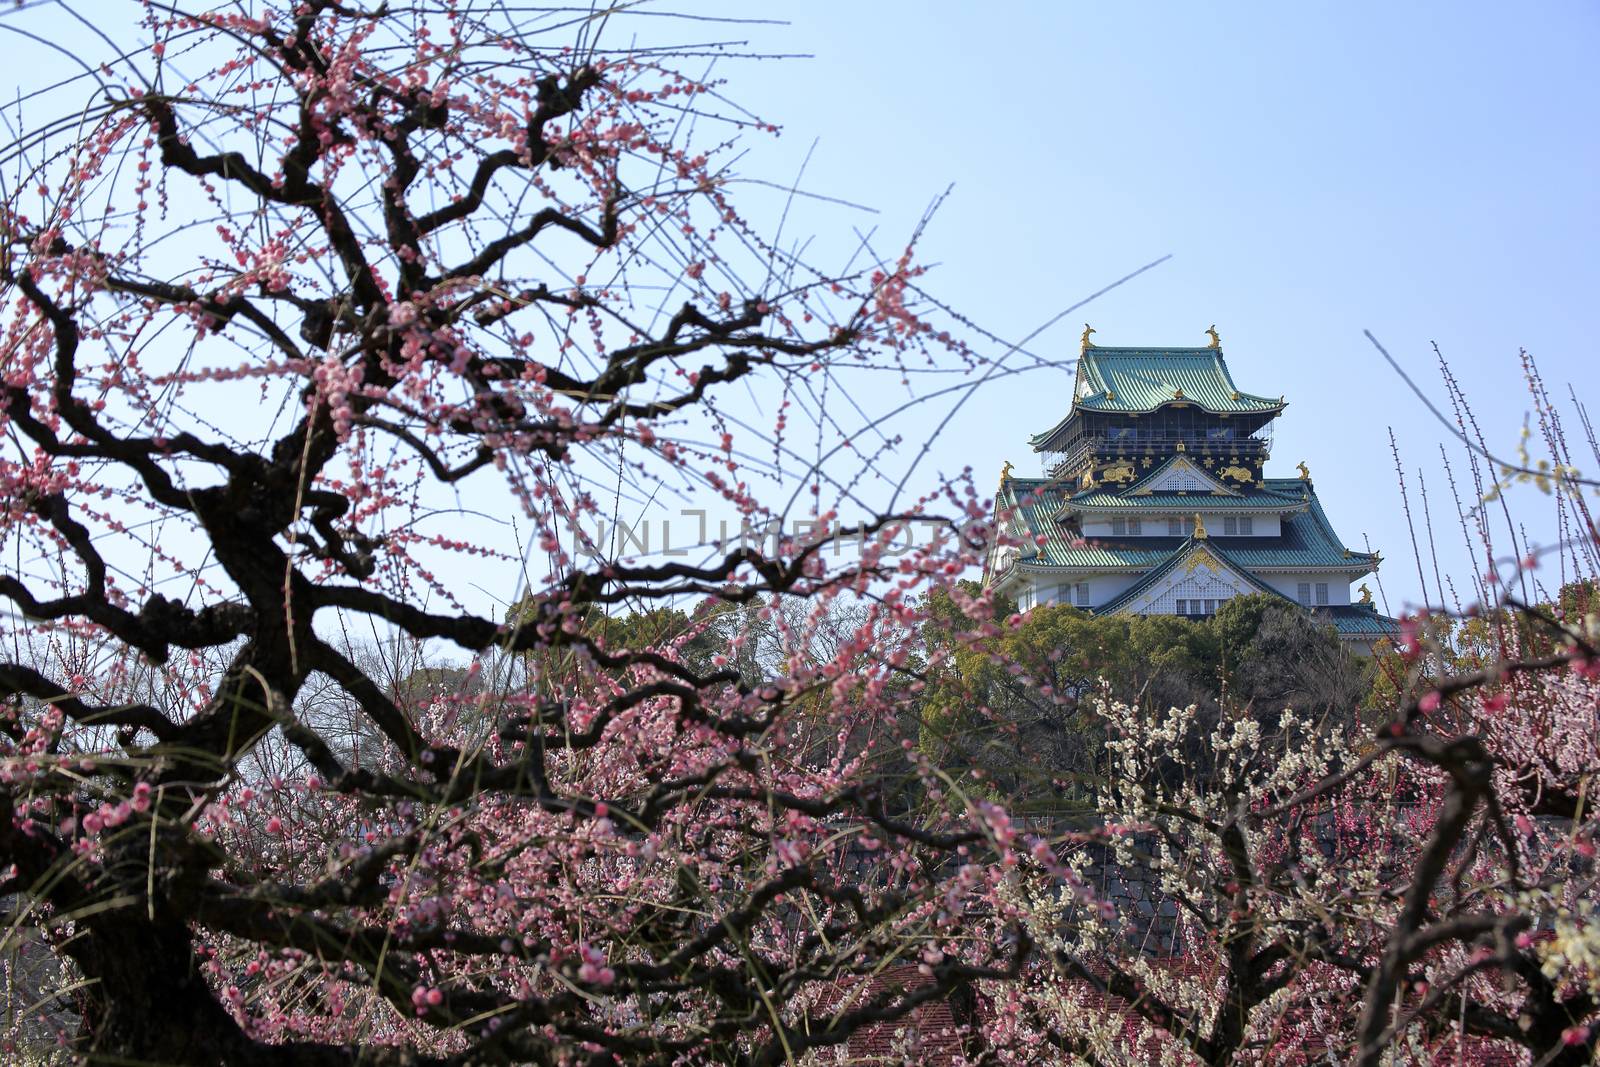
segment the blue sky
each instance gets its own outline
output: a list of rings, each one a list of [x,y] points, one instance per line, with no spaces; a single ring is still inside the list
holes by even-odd
[[[770,19],[783,24],[722,24],[664,19],[617,20],[607,31],[613,46],[640,32],[680,41],[748,39],[738,51],[800,54],[800,59],[718,61],[731,98],[784,128],[781,137],[751,136],[739,173],[786,184],[804,169],[803,189],[871,206],[873,213],[802,201],[783,232],[822,235],[809,259],[841,262],[861,229],[892,259],[934,198],[952,188],[925,237],[920,260],[937,264],[927,286],[994,333],[1017,341],[1087,295],[1154,259],[1171,258],[1036,337],[1028,349],[1056,365],[990,383],[953,417],[930,451],[925,475],[973,467],[986,490],[1008,458],[1024,473],[1038,470],[1025,439],[1066,412],[1079,333],[1088,320],[1104,345],[1199,345],[1214,321],[1241,389],[1289,398],[1269,472],[1286,476],[1304,459],[1345,540],[1385,551],[1384,586],[1395,612],[1421,598],[1387,440],[1393,426],[1412,484],[1421,466],[1433,492],[1442,566],[1464,590],[1470,568],[1438,465],[1443,434],[1362,336],[1368,328],[1437,396],[1430,343],[1437,341],[1474,399],[1491,447],[1510,454],[1528,404],[1517,355],[1526,346],[1558,393],[1594,360],[1600,320],[1599,108],[1591,58],[1600,52],[1600,7],[1570,0],[1518,5],[1479,3],[920,3],[898,0],[744,3],[681,0],[643,9]],[[32,45],[10,36],[0,46],[24,85],[54,79],[66,69]],[[82,27],[41,5],[26,12],[29,25],[98,55]],[[916,450],[947,412],[931,404],[897,426]],[[1553,540],[1546,502],[1526,490],[1521,511],[1536,541]],[[782,194],[747,185],[741,195],[775,224]]]
[[[1600,329],[1600,121],[1592,57],[1600,52],[1600,8],[1588,3],[997,3],[825,2],[728,6],[726,11],[785,18],[787,27],[738,27],[753,45],[811,58],[724,66],[740,100],[785,128],[777,142],[758,146],[741,170],[791,178],[815,142],[803,187],[875,206],[882,249],[893,253],[931,199],[954,184],[922,248],[940,266],[929,286],[1001,335],[1018,339],[1078,299],[1163,254],[1173,258],[1041,335],[1029,348],[1062,366],[993,383],[954,419],[934,455],[945,470],[969,461],[987,483],[1006,458],[1036,470],[1024,438],[1064,413],[1082,322],[1094,323],[1101,344],[1200,344],[1215,321],[1241,388],[1288,397],[1270,470],[1286,475],[1304,458],[1337,528],[1358,547],[1365,534],[1389,559],[1382,573],[1392,609],[1420,599],[1387,438],[1392,425],[1408,467],[1426,469],[1444,566],[1462,578],[1470,566],[1438,464],[1442,434],[1361,334],[1368,328],[1433,390],[1431,342],[1437,341],[1474,398],[1491,447],[1511,452],[1526,408],[1517,350],[1526,346],[1560,394],[1593,362]],[[1525,509],[1536,540],[1553,537],[1538,517],[1549,509],[1529,491]]]

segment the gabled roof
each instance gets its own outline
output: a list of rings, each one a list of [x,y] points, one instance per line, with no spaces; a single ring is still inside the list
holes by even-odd
[[[1209,540],[1197,540],[1191,537],[1162,564],[1110,601],[1093,609],[1095,615],[1111,615],[1137,601],[1139,597],[1198,552],[1205,552],[1225,566],[1257,592],[1300,608],[1305,607],[1257,579],[1224,548]],[[1341,638],[1369,642],[1377,638],[1395,636],[1399,629],[1398,621],[1378,612],[1372,604],[1356,604],[1310,608],[1313,619],[1331,624]]]
[[[1182,488],[1182,482],[1192,479],[1206,488],[1187,491],[1237,495],[1237,490],[1221,481],[1217,476],[1202,468],[1186,455],[1176,454],[1169,457],[1128,486],[1123,492],[1135,495],[1149,494],[1164,489]]]
[[[1208,538],[1201,539],[1191,535],[1161,564],[1153,569],[1113,599],[1095,608],[1094,614],[1113,614],[1132,603],[1152,587],[1158,584],[1175,569],[1194,556],[1202,552],[1216,560],[1233,572],[1248,586],[1257,592],[1287,600],[1282,595],[1252,575],[1247,568],[1232,560],[1227,551]]]
[[[1106,571],[1144,570],[1161,564],[1188,539],[1184,537],[1139,537],[1079,539],[1055,518],[1072,495],[1060,480],[1010,477],[1002,485],[996,501],[997,511],[1008,514],[1020,533],[1044,539],[1037,549],[1018,560],[1025,566]],[[1302,502],[1302,509],[1284,514],[1278,536],[1224,537],[1213,530],[1210,544],[1224,544],[1231,560],[1254,573],[1313,568],[1363,573],[1376,568],[1377,554],[1351,551],[1338,539],[1318,501],[1312,483],[1296,478],[1266,478],[1263,491]],[[1206,495],[1183,498],[1190,511],[1220,510],[1222,502],[1231,498]]]

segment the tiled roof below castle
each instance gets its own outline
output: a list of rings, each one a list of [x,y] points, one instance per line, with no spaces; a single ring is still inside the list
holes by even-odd
[[[1226,501],[1273,501],[1273,509],[1286,500],[1298,501],[1301,510],[1284,514],[1280,534],[1269,537],[1219,537],[1215,539],[1241,567],[1253,571],[1305,568],[1322,568],[1360,573],[1372,570],[1378,556],[1346,548],[1332,529],[1310,483],[1296,478],[1265,479],[1265,492],[1258,496],[1225,497],[1210,495],[1183,497],[1182,512],[1227,510]],[[1161,564],[1187,542],[1185,537],[1129,537],[1084,539],[1056,517],[1069,500],[1068,487],[1055,480],[1012,478],[1001,488],[1000,510],[1014,513],[1029,536],[1043,540],[1032,555],[1026,554],[1018,561],[1025,566],[1113,570],[1151,569]],[[1158,511],[1160,506],[1146,503],[1152,497],[1140,497],[1139,507]]]
[[[1376,639],[1384,637],[1393,638],[1398,632],[1398,621],[1377,611],[1374,605],[1357,603],[1316,609],[1313,616],[1317,618],[1326,618],[1331,621],[1341,636]]]
[[[1153,492],[1141,495],[1134,495],[1106,489],[1092,489],[1070,497],[1063,508],[1064,512],[1081,512],[1093,510],[1120,511],[1167,511],[1190,512],[1197,510],[1211,510],[1281,513],[1305,508],[1309,503],[1301,494],[1250,487],[1234,495],[1197,492]]]

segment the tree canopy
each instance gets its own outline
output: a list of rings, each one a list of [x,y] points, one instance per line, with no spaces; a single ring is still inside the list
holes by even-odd
[[[0,220],[0,493],[6,647],[0,665],[0,871],[10,1000],[0,1051],[67,1062],[220,1065],[817,1065],[892,1057],[981,1065],[1481,1062],[1501,1053],[1549,1067],[1591,1062],[1600,1032],[1600,956],[1594,910],[1600,661],[1583,578],[1553,606],[1484,597],[1473,618],[1413,617],[1370,683],[1316,616],[1270,599],[1241,598],[1204,623],[1013,607],[962,578],[1015,539],[968,475],[887,478],[895,412],[986,379],[1010,354],[929,289],[914,233],[887,255],[854,231],[831,268],[786,232],[784,199],[759,208],[737,167],[744,137],[771,133],[707,72],[705,46],[613,35],[632,8],[536,10],[492,0],[380,4],[307,0],[191,11],[141,3],[137,30],[105,26],[106,57],[13,105]],[[629,556],[619,515],[663,495],[726,507],[740,537]],[[1529,477],[1575,487],[1567,460]]]

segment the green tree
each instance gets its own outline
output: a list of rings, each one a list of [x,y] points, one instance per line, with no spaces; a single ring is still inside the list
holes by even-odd
[[[1228,708],[1248,709],[1269,726],[1284,707],[1292,707],[1304,716],[1346,728],[1353,724],[1363,697],[1371,683],[1370,661],[1347,648],[1330,623],[1276,597],[1256,595],[1231,599],[1205,625],[1214,632],[1222,688],[1218,697]]]
[[[1214,618],[1196,622],[1173,616],[1094,616],[1069,606],[1044,605],[1018,617],[1009,601],[993,600],[989,616],[973,619],[948,593],[931,598],[923,635],[932,666],[923,714],[922,745],[929,755],[1017,803],[1055,805],[1083,796],[1082,781],[1100,772],[1106,736],[1085,702],[1102,697],[1155,709],[1197,706],[1203,722],[1213,723],[1226,716],[1254,715],[1270,732],[1285,706],[1340,730],[1349,727],[1368,683],[1369,669],[1342,644],[1332,626],[1295,606],[1267,596],[1242,597],[1229,602]],[[1206,755],[1197,749],[1170,753],[1175,760],[1201,767]],[[976,601],[982,590],[968,582],[959,592]]]

